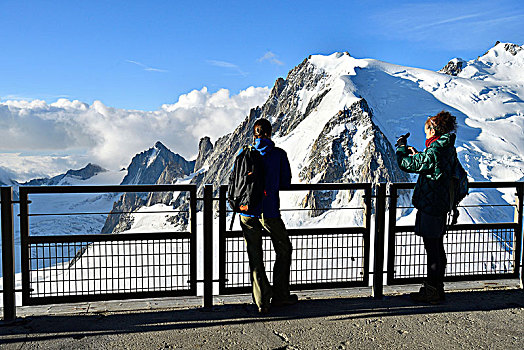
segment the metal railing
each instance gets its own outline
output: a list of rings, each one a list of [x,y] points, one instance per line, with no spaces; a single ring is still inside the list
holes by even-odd
[[[370,183],[358,184],[337,184],[293,184],[287,191],[305,191],[309,195],[316,191],[324,193],[331,192],[337,193],[343,191],[361,192],[362,203],[360,207],[346,208],[335,208],[335,210],[362,210],[362,225],[349,227],[297,228],[287,228],[293,248],[290,281],[291,290],[367,286],[370,273],[369,269],[371,205],[371,193],[372,187]],[[250,272],[247,254],[241,230],[228,231],[227,226],[228,211],[226,206],[227,186],[222,185],[219,192],[219,294],[231,294],[251,291]],[[265,234],[263,238],[264,259],[269,280],[272,281],[272,267],[275,260],[275,256],[269,236]],[[283,208],[281,212],[296,211],[315,211],[317,216],[323,211],[331,208],[317,208]]]
[[[196,185],[128,185],[126,186],[64,186],[42,187],[20,187],[20,214],[22,301],[24,305],[119,299],[191,295],[196,295]],[[175,231],[144,232],[117,234],[89,234],[74,232],[74,220],[67,221],[70,226],[67,233],[63,234],[52,232],[45,235],[33,235],[30,218],[45,218],[57,216],[82,217],[89,215],[139,215],[134,211],[126,212],[114,209],[110,212],[64,212],[60,213],[30,212],[30,204],[40,195],[44,195],[44,201],[51,195],[116,193],[135,194],[134,200],[147,194],[161,192],[189,192],[189,205],[186,213],[189,217],[188,223],[189,231]],[[153,213],[167,215],[174,212],[160,210]]]
[[[470,205],[466,204],[458,205],[462,216],[467,218],[469,209],[497,208],[497,212],[492,215],[501,222],[483,223],[459,223],[448,227],[444,240],[444,245],[448,262],[446,270],[445,281],[482,280],[509,278],[518,278],[522,245],[522,183],[490,182],[475,182],[470,184],[470,197],[479,189],[484,189],[486,194],[488,189],[511,189],[515,196],[515,205],[490,203]],[[408,190],[415,188],[413,183],[395,183],[390,185],[390,200],[388,240],[387,285],[418,283],[426,276],[426,255],[421,237],[415,235],[413,225],[400,225],[397,220],[398,211],[412,209],[410,205],[398,206],[399,193],[406,195]],[[503,209],[512,208],[511,222],[506,222],[509,215],[504,215]]]
[[[196,198],[196,185],[131,185],[118,186],[20,187],[20,201],[14,201],[11,187],[1,187],[2,256],[4,321],[14,320],[16,316],[15,302],[13,204],[20,204],[22,305],[118,299],[197,295],[196,283],[203,282],[203,307],[212,307],[213,282],[218,282],[220,295],[250,291],[249,265],[241,230],[227,230],[229,214],[226,204],[227,185],[218,189],[218,198],[213,198],[213,187],[206,184],[202,198]],[[293,184],[286,194],[305,192],[303,205],[298,208],[282,208],[283,216],[310,213],[308,217],[319,217],[340,210],[361,210],[361,223],[331,227],[289,227],[288,231],[294,248],[290,280],[292,289],[341,288],[372,285],[373,297],[382,297],[383,274],[387,272],[387,285],[419,282],[425,275],[425,252],[420,238],[414,235],[414,225],[398,223],[397,218],[398,210],[411,211],[408,192],[415,184],[379,184],[373,189],[371,184],[339,184]],[[117,234],[77,234],[73,220],[64,232],[55,232],[51,235],[36,235],[29,219],[43,222],[53,217],[75,217],[85,215],[140,215],[136,211],[126,212],[115,206],[110,212],[78,212],[72,208],[67,212],[58,213],[32,210],[39,196],[54,195],[64,199],[66,194],[133,193],[142,198],[146,193],[187,192],[188,196],[180,197],[185,209],[178,212],[189,216],[186,231],[140,232]],[[503,278],[523,278],[522,249],[523,205],[524,183],[470,183],[473,193],[480,189],[502,189],[506,192],[515,190],[515,204],[509,209],[500,204],[491,203],[462,206],[463,216],[469,210],[481,210],[485,207],[500,207],[506,217],[511,209],[515,219],[488,223],[460,223],[450,228],[445,242],[448,259],[447,281]],[[214,201],[218,201],[218,279],[214,280],[213,267],[217,261],[213,255]],[[203,200],[203,251],[197,252],[196,202]],[[358,206],[345,208],[321,205],[334,203],[338,193],[357,200]],[[269,237],[264,237],[266,267],[270,278],[274,256]],[[201,255],[203,279],[197,280],[197,258]],[[147,213],[167,215],[174,210],[151,211]],[[371,230],[371,211],[375,213],[374,230]],[[384,270],[385,244],[387,242],[387,262]],[[370,249],[371,240],[375,246]]]

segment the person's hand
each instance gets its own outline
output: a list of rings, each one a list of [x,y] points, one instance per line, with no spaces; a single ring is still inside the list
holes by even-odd
[[[410,135],[410,133],[409,132],[405,134],[400,136],[397,140],[395,146],[396,147],[406,146],[407,144],[407,139]]]
[[[414,155],[418,153],[419,153],[414,147],[410,146],[408,146],[408,149],[410,153],[410,155]]]

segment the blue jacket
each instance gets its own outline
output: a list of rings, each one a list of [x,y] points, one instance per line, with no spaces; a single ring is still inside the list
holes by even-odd
[[[286,153],[283,149],[276,147],[272,140],[263,138],[261,139],[256,139],[253,145],[260,153],[264,162],[265,178],[265,195],[261,204],[257,207],[241,215],[253,217],[261,217],[263,213],[264,218],[276,218],[280,217],[280,210],[279,190],[289,188],[291,181],[291,171],[289,162]]]

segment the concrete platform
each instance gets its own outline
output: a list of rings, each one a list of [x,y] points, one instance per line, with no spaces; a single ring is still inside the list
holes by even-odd
[[[158,349],[169,348],[192,349],[346,349],[402,348],[449,349],[479,348],[502,349],[524,349],[524,293],[517,280],[449,283],[445,287],[449,291],[446,302],[440,305],[413,304],[406,294],[419,288],[415,285],[384,287],[385,297],[381,300],[371,299],[371,288],[357,288],[299,292],[300,301],[296,305],[272,309],[269,315],[260,318],[251,302],[251,295],[216,296],[212,310],[202,310],[202,298],[172,298],[17,307],[17,323],[0,325],[0,348],[5,349],[117,349]]]

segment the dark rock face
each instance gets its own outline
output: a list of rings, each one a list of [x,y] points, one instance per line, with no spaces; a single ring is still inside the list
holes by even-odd
[[[439,72],[453,76],[457,76],[467,64],[464,60],[460,59],[456,59],[448,62],[445,67],[442,68]]]
[[[390,143],[372,120],[372,112],[365,100],[361,99],[350,107],[346,113],[338,113],[326,124],[314,144],[309,158],[299,174],[299,181],[304,182],[369,182],[408,181],[408,176],[397,167],[395,153]],[[255,119],[266,118],[273,122],[273,135],[282,137],[292,132],[320,103],[330,90],[328,75],[305,60],[291,71],[286,80],[278,79],[275,84],[266,103],[261,107],[254,108],[242,123],[231,133],[217,140],[207,159],[209,167],[206,172],[194,177],[191,183],[198,184],[200,196],[204,184],[213,184],[216,196],[219,185],[226,184],[236,155],[242,147],[252,142],[252,130]],[[317,192],[306,194],[302,205],[311,208],[328,207],[337,193],[325,194]],[[320,91],[317,95],[311,98],[303,113],[299,110],[300,92],[304,87],[312,91]],[[313,216],[319,215],[322,211],[313,211]]]
[[[209,137],[202,137],[199,143],[199,150],[197,158],[195,162],[195,166],[194,167],[195,171],[199,169],[203,166],[205,161],[213,149],[213,146],[211,142]]]
[[[97,165],[89,163],[87,166],[79,170],[70,170],[66,172],[65,177],[69,176],[78,178],[82,180],[86,180],[98,174],[99,173],[106,172],[107,170]]]
[[[189,174],[194,170],[194,161],[187,161],[181,156],[172,152],[160,142],[157,142],[154,147],[138,154],[133,158],[128,168],[128,173],[124,178],[121,184],[156,184],[162,174],[168,166],[172,169],[171,178],[164,178],[165,181],[169,181],[180,178]],[[171,183],[173,182],[162,182],[165,183]]]
[[[131,163],[128,168],[128,173],[123,180],[121,184],[170,184],[174,183],[179,179],[191,174],[194,169],[195,161],[187,161],[181,156],[172,152],[160,142],[157,142],[154,147],[138,154],[133,158]],[[150,193],[124,193],[114,205],[111,214],[109,214],[101,233],[115,233],[127,230],[131,227],[132,221],[130,213],[143,206],[149,206],[160,203],[168,205],[172,204],[173,198],[173,192],[154,192]],[[181,224],[187,224],[187,214]]]
[[[384,135],[372,120],[372,113],[365,99],[361,99],[349,107],[348,112],[335,114],[325,126],[313,145],[307,165],[300,171],[300,181],[307,183],[372,183],[402,181],[408,181],[408,176],[397,167],[395,151]],[[302,207],[314,208],[328,208],[336,197],[337,193],[309,192],[303,200]],[[322,214],[324,210],[312,210],[312,217]],[[352,200],[353,192],[348,199]]]
[[[280,136],[286,136],[296,128],[320,103],[324,97],[329,91],[329,87],[326,81],[328,76],[323,72],[318,72],[315,66],[306,59],[299,65],[290,71],[285,81],[277,81],[271,93],[269,98],[262,108],[262,112],[261,117],[271,119],[273,123],[274,134]],[[303,114],[298,108],[298,105],[301,99],[299,92],[304,89],[311,90],[317,89],[322,92],[311,100]]]
[[[504,45],[504,49],[508,52],[514,56],[516,56],[520,51],[524,50],[524,48],[521,46],[511,43],[507,43]]]

